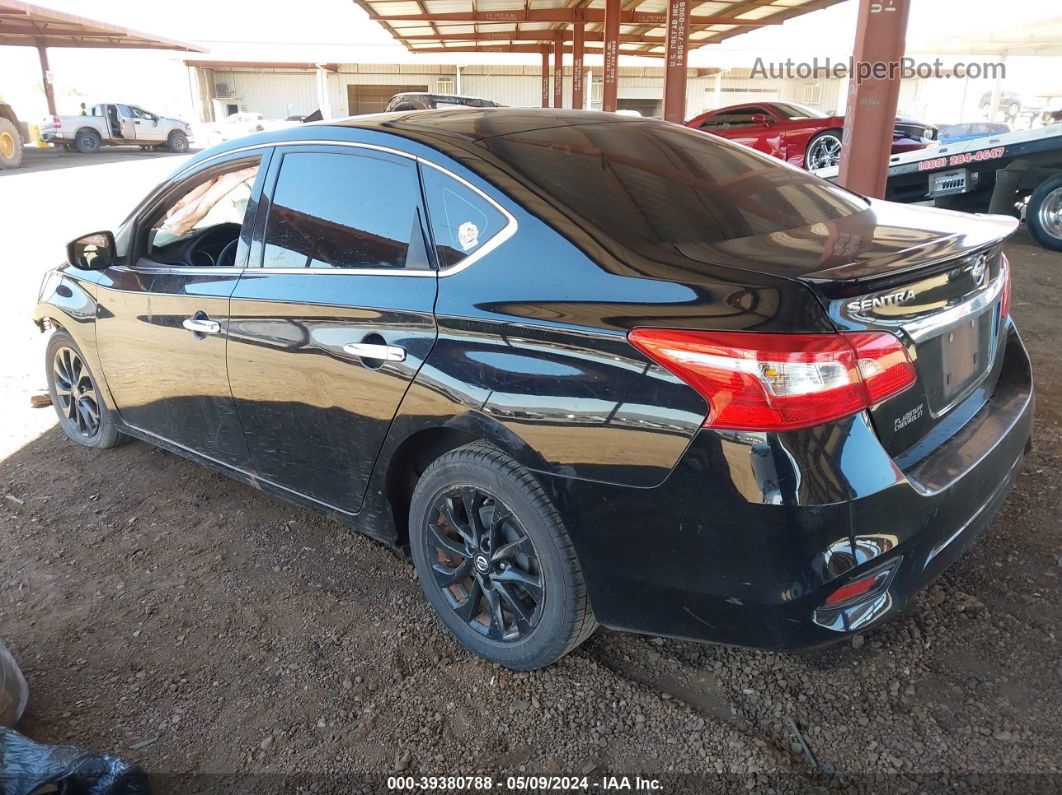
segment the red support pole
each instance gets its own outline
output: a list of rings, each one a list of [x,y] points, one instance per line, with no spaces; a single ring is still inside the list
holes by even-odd
[[[852,74],[850,78],[846,117],[839,166],[839,184],[861,194],[877,198],[884,196],[900,86],[900,67],[905,51],[905,42],[910,0],[860,0]]]
[[[39,41],[37,46],[40,64],[43,85],[45,93],[48,110],[51,115],[57,115],[57,111],[54,94],[54,89],[51,79],[51,75],[46,46]]]
[[[553,108],[563,108],[563,61],[564,45],[562,33],[557,33],[554,43],[554,61]]]
[[[584,59],[585,25],[577,22],[574,26],[573,53],[572,94],[572,107],[580,110],[584,108]]]
[[[548,46],[543,45],[541,49],[542,61],[541,84],[541,104],[544,109],[550,107],[550,75],[549,52]]]
[[[667,41],[665,67],[664,106],[664,120],[673,122],[684,123],[687,79],[688,45],[690,10],[689,0],[668,0],[666,33]]]
[[[610,112],[614,112],[617,108],[618,58],[619,48],[620,0],[606,0],[604,24],[604,57],[603,80],[603,93],[602,110]]]

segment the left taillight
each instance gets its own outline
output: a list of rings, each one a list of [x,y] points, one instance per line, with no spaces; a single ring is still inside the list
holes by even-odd
[[[1005,320],[1008,316],[1010,312],[1012,293],[1012,273],[1010,264],[1005,254],[1001,254],[1001,277],[1004,279],[1003,284],[1001,300],[1001,319]]]
[[[900,339],[887,332],[853,332],[822,334],[785,334],[742,332],[708,332],[641,328],[631,331],[627,337],[633,346],[697,390],[710,404],[704,427],[720,429],[752,431],[780,431],[811,427],[858,413],[909,388],[917,381],[914,367]]]

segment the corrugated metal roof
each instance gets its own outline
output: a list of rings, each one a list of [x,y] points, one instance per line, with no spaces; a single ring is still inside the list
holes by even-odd
[[[206,52],[203,48],[195,45],[132,30],[115,25],[26,3],[19,0],[0,0],[0,45],[13,45],[58,47],[135,48],[170,49],[191,52]],[[415,7],[417,3],[407,3]]]
[[[605,0],[352,0],[411,51],[535,52],[552,44],[557,38],[570,43],[576,22],[585,22],[587,51],[601,51]],[[780,24],[786,20],[839,3],[844,0],[744,0],[729,2],[721,0],[691,1],[690,49],[718,42],[764,26]],[[667,0],[621,0],[620,53],[661,57],[664,53],[665,20]]]

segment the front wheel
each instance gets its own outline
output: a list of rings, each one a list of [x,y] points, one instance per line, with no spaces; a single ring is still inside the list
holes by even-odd
[[[596,628],[579,563],[560,515],[532,474],[496,448],[476,443],[446,453],[427,468],[415,487],[410,510],[410,545],[419,580],[428,601],[451,634],[473,653],[512,669],[526,671],[548,666],[582,643]]]
[[[837,166],[839,164],[842,144],[840,131],[825,131],[812,138],[808,145],[804,161],[805,168],[810,171]]]
[[[60,427],[71,440],[83,446],[99,449],[111,448],[125,441],[128,437],[119,432],[93,377],[79,349],[69,334],[63,330],[56,330],[47,344],[45,364],[47,369],[47,379],[51,401],[59,419]]]
[[[1055,251],[1062,251],[1062,173],[1041,183],[1032,194],[1026,209],[1026,223],[1033,238],[1043,247]]]
[[[186,153],[189,149],[189,141],[186,135],[179,131],[172,131],[167,138],[167,149],[173,153]]]

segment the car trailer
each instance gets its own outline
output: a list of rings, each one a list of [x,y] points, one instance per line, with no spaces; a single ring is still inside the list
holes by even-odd
[[[903,203],[931,202],[938,207],[962,211],[1014,215],[1024,220],[1033,238],[1046,249],[1062,251],[1062,123],[1032,130],[1007,133],[894,155],[890,158],[885,199]],[[838,168],[815,170],[818,176],[836,182]]]

